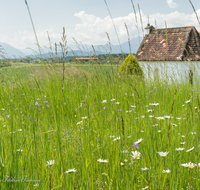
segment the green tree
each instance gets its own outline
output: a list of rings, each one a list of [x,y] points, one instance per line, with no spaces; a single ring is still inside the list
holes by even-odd
[[[130,75],[143,76],[143,73],[142,68],[141,68],[137,59],[133,54],[129,54],[127,58],[126,56],[126,58],[122,64],[119,69],[119,75]]]

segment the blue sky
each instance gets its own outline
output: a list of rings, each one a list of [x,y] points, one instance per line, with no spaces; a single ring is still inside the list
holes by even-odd
[[[112,44],[118,44],[117,38],[106,6],[104,0],[27,0],[33,19],[37,33],[40,45],[43,46],[48,46],[47,30],[49,32],[52,43],[59,42],[62,34],[62,28],[65,27],[69,46],[73,47],[74,42],[71,37],[73,37],[79,42],[90,45],[99,45],[107,43],[106,31],[110,36]],[[155,25],[155,18],[157,23],[157,28],[165,28],[165,20],[168,27],[195,26],[199,32],[200,31],[200,27],[192,8],[188,0],[133,0],[137,14],[139,31],[141,36],[143,35],[139,19],[138,4],[139,4],[141,12],[143,24],[145,28],[147,24],[147,14],[150,18],[150,24]],[[36,43],[28,13],[24,0],[0,0],[0,42],[7,43],[16,48],[21,49],[29,47],[35,49]],[[127,24],[131,39],[138,36],[137,26],[131,0],[106,0],[114,21],[119,37],[121,43],[127,41],[127,33],[123,23]],[[200,19],[200,0],[191,0],[194,6]]]

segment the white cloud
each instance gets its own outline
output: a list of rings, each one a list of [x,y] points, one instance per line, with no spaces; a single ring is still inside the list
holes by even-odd
[[[167,3],[170,8],[176,8],[177,6],[177,4],[172,1],[174,0],[167,0]]]
[[[73,37],[79,42],[89,45],[101,45],[106,44],[108,40],[106,34],[107,31],[113,44],[118,44],[118,42],[115,31],[113,26],[112,21],[109,16],[102,18],[98,17],[94,15],[90,15],[83,11],[77,13],[75,13],[74,16],[80,19],[80,23],[76,24],[75,29],[66,29],[67,38],[68,44],[75,44],[71,37]],[[158,13],[150,15],[150,24],[155,26],[155,18],[157,23],[157,28],[165,28],[165,20],[168,28],[174,27],[191,26],[195,26],[198,31],[200,31],[200,27],[197,20],[195,13],[189,14],[181,13],[177,11],[167,14]],[[7,34],[1,34],[0,38],[0,42],[7,43],[17,48],[36,47],[36,42],[34,34],[32,31],[21,31],[19,30],[13,34],[12,38]],[[125,42],[128,38],[126,29],[123,23],[126,23],[128,27],[130,38],[138,37],[138,33],[136,25],[135,16],[133,13],[131,13],[124,17],[119,17],[113,18],[118,35],[121,43]],[[50,38],[53,43],[57,43],[61,40],[62,32],[62,27],[59,29],[51,27],[52,28],[41,29],[37,30],[37,34],[39,42],[41,46],[49,46],[48,44],[47,31],[49,31]],[[145,28],[147,24],[148,20],[147,16],[141,11],[142,18],[143,24],[143,28]],[[141,29],[140,18],[139,13],[137,13],[138,26],[141,37],[143,34]],[[200,9],[198,9],[196,14],[200,15]]]

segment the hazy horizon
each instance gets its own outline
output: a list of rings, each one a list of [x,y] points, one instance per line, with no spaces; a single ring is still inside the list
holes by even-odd
[[[79,42],[89,45],[101,45],[106,44],[108,40],[106,35],[106,31],[109,34],[112,44],[119,45],[113,25],[106,6],[104,0],[100,1],[88,0],[83,1],[79,0],[78,1],[60,0],[56,1],[48,0],[27,0],[30,9],[37,34],[40,46],[48,46],[47,30],[49,33],[52,43],[58,42],[61,40],[62,28],[65,27],[69,46],[73,44],[72,36]],[[138,2],[140,7],[143,25],[144,29],[148,22],[148,15],[149,15],[149,23],[155,26],[155,19],[157,24],[157,28],[165,28],[165,20],[168,28],[172,27],[195,26],[198,31],[200,31],[200,27],[195,14],[188,0],[167,0],[163,1],[155,0],[150,1],[146,0],[139,0],[133,1],[137,14],[136,13],[138,24],[137,25],[131,1],[121,1],[107,0],[108,5],[120,39],[120,43],[126,42],[128,39],[127,32],[124,23],[127,24],[131,40],[137,36],[138,36],[137,26],[139,29],[139,35],[143,37],[143,31],[142,33],[138,6]],[[21,50],[25,48],[36,48],[36,42],[28,12],[24,1],[17,2],[13,0],[6,1],[0,0],[1,5],[0,10],[1,21],[0,28],[1,29],[0,42],[9,44],[14,47]],[[196,0],[191,0],[195,8],[199,18],[200,18],[200,3]]]

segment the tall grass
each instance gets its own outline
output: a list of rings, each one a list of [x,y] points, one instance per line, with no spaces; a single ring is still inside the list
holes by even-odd
[[[18,78],[13,86],[2,83],[0,92],[1,100],[1,135],[0,148],[2,161],[1,166],[1,189],[34,189],[37,183],[39,189],[53,189],[57,188],[70,189],[141,189],[148,186],[152,189],[179,189],[193,186],[196,190],[199,185],[199,168],[184,168],[181,164],[192,162],[198,164],[199,160],[199,141],[198,136],[199,132],[198,99],[197,93],[199,86],[195,90],[190,84],[164,84],[160,82],[150,83],[143,81],[133,83],[132,79],[117,79],[99,71],[99,75],[96,71],[93,76],[71,77],[65,80],[63,91],[64,97],[61,92],[62,81],[55,78],[49,80],[37,79],[37,84],[31,79]],[[25,175],[27,180],[39,180],[39,182],[10,182],[9,179],[21,180]],[[140,159],[134,159],[131,152],[136,150],[141,153]],[[170,151],[167,156],[162,158],[158,155],[159,151]],[[138,149],[132,146],[139,138],[143,139]],[[64,173],[70,169],[75,168],[76,172],[72,173]],[[98,159],[108,160],[108,163],[99,163]],[[168,168],[172,172],[168,174],[161,173]],[[54,160],[54,164],[48,166],[47,161]],[[151,106],[150,103],[159,103],[159,106]],[[190,152],[185,152],[194,146],[196,148]],[[180,147],[186,148],[182,151],[176,151]],[[149,168],[146,172],[140,169],[145,167]],[[5,176],[9,176],[6,183]],[[190,99],[190,103],[184,103]],[[180,142],[186,142],[182,146]],[[166,116],[171,116],[169,120]]]
[[[14,68],[4,68],[1,72],[5,76],[0,85],[0,118],[1,126],[0,131],[1,135],[0,142],[0,189],[107,189],[167,189],[199,189],[199,144],[200,107],[199,98],[199,92],[200,88],[197,77],[194,85],[176,80],[170,82],[164,78],[136,80],[131,77],[117,77],[117,70],[115,66],[77,66],[80,70],[87,67],[87,72],[77,75],[66,75],[65,72],[69,69],[64,63],[62,73],[48,76],[42,74],[29,77],[28,68],[19,69],[22,73],[7,75]],[[66,53],[66,38],[63,37],[63,52]],[[157,152],[170,152],[165,156],[161,157]],[[188,167],[181,166],[181,164],[190,163]]]

